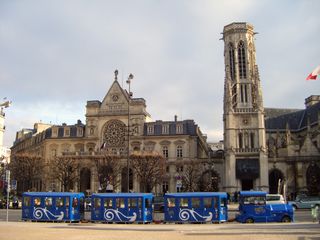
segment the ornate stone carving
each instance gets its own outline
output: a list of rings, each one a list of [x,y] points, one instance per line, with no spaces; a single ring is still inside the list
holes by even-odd
[[[103,139],[106,144],[107,147],[116,147],[125,146],[125,139],[126,131],[126,127],[124,123],[118,120],[112,120],[108,122],[104,129],[103,134]]]

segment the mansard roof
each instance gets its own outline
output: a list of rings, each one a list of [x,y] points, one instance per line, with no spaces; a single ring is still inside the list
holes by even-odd
[[[195,124],[194,120],[173,121],[165,121],[157,120],[159,121],[145,123],[144,126],[144,135],[147,136],[154,135],[152,136],[169,135],[186,135],[197,136],[197,130],[198,126],[199,125]],[[162,130],[162,126],[163,126],[165,125],[169,126],[169,131],[167,134],[163,134]],[[183,126],[182,132],[178,133],[177,132],[177,125],[179,125],[179,124]],[[153,132],[152,134],[148,133],[148,126],[153,126]]]
[[[307,128],[308,124],[312,125],[317,123],[319,120],[318,121],[318,117],[320,110],[320,102],[319,102],[315,104],[306,108],[306,109],[278,115],[278,116],[266,118],[265,122],[265,126],[267,131],[278,130],[284,130],[288,127],[290,131],[299,131],[304,129]]]

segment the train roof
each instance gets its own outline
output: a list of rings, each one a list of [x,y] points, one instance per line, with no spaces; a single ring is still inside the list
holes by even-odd
[[[225,198],[227,197],[227,193],[223,192],[182,192],[180,193],[166,193],[165,196],[168,197],[216,197],[214,196],[225,197]]]
[[[25,192],[24,191],[23,196],[30,196],[51,197],[55,197],[76,196],[84,196],[84,194],[80,192],[81,193],[75,192]]]
[[[93,193],[91,197],[123,197],[127,198],[138,197],[153,197],[153,194],[151,193]]]

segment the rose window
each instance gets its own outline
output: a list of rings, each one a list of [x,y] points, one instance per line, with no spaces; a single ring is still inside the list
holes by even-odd
[[[104,130],[103,134],[104,142],[105,142],[107,147],[125,146],[125,132],[126,127],[124,123],[118,120],[112,120],[108,122]]]

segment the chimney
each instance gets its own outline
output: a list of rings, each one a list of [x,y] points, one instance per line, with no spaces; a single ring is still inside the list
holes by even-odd
[[[174,115],[174,121],[177,122],[177,115]]]

